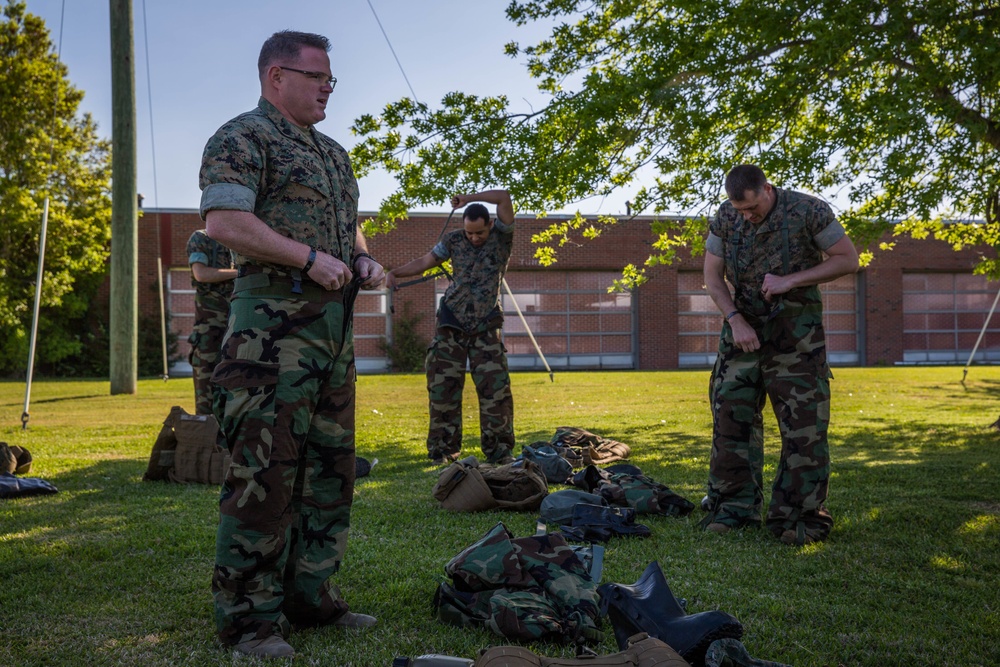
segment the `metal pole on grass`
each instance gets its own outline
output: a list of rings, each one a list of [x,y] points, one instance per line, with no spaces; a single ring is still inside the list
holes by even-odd
[[[29,355],[26,378],[26,388],[22,416],[22,430],[26,430],[30,418],[29,411],[30,399],[37,335],[43,276],[48,214],[49,210],[49,197],[45,196],[39,242],[39,256],[37,268],[34,304],[29,346]]]
[[[995,298],[982,328],[972,351],[963,370],[962,382],[964,383],[970,365],[984,335],[999,300],[1000,300],[1000,289]]]
[[[519,317],[545,368],[549,375],[551,382],[554,382],[554,375],[531,330],[526,321],[512,292],[509,287],[505,278],[502,279],[503,285],[513,304],[516,312]]]
[[[165,382],[169,379],[168,368],[167,343],[167,337],[165,315],[164,290],[162,264],[162,258],[157,256],[160,315],[162,350],[163,374],[163,379]],[[159,234],[159,227],[156,232]]]

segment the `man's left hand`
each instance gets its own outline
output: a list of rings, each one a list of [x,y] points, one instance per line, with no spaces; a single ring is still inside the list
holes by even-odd
[[[361,289],[372,290],[380,288],[385,283],[385,272],[383,267],[377,262],[367,257],[358,257],[354,264],[354,268],[362,279]]]
[[[764,276],[761,291],[764,298],[767,302],[772,301],[773,297],[786,293],[791,290],[793,286],[787,276],[780,276],[769,273]]]

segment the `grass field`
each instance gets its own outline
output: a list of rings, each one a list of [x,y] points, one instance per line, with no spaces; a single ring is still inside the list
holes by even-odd
[[[1000,654],[1000,433],[988,427],[1000,414],[1000,368],[974,367],[963,387],[960,367],[835,369],[831,439],[833,470],[829,507],[837,521],[829,541],[799,549],[783,545],[759,530],[719,536],[698,531],[699,509],[685,519],[642,517],[654,534],[647,540],[615,540],[607,546],[603,581],[631,583],[653,559],[659,561],[676,596],[687,598],[689,612],[719,609],[735,615],[745,625],[744,643],[753,656],[795,665],[999,665]],[[0,665],[221,665],[254,663],[232,656],[215,645],[210,586],[217,509],[217,489],[140,481],[155,437],[171,405],[194,408],[190,380],[142,380],[136,396],[110,396],[108,381],[34,382],[28,430],[21,429],[24,383],[0,383],[0,440],[30,448],[35,460],[30,476],[43,477],[61,490],[55,495],[0,501]],[[358,454],[381,461],[356,490],[350,548],[337,581],[354,610],[377,615],[380,625],[368,631],[309,630],[292,635],[296,665],[389,666],[394,656],[439,653],[474,658],[479,649],[504,641],[485,630],[464,630],[439,623],[432,616],[431,599],[446,562],[500,520],[518,536],[534,533],[535,515],[526,513],[449,514],[430,497],[436,471],[425,456],[426,402],[423,376],[361,376],[358,385]],[[712,431],[706,396],[708,371],[581,373],[513,375],[518,444],[547,439],[559,425],[575,425],[629,443],[633,449],[632,463],[697,504],[703,494]],[[466,394],[464,454],[478,454],[478,414],[471,386]],[[768,481],[774,470],[778,435],[770,413],[766,424]],[[543,642],[533,649],[548,655],[572,655],[568,647]],[[617,651],[608,625],[601,652]]]

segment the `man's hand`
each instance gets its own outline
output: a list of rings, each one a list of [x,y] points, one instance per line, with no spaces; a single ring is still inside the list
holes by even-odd
[[[453,209],[457,209],[465,206],[470,201],[467,195],[454,195],[451,199],[451,205]]]
[[[385,281],[386,287],[389,291],[393,291],[397,289],[397,279],[394,272],[390,270],[385,275],[386,280]]]
[[[336,290],[345,286],[352,280],[353,276],[351,269],[342,261],[325,252],[317,252],[315,261],[307,274],[309,278],[327,290]]]
[[[765,275],[762,285],[761,291],[764,298],[767,302],[771,302],[774,297],[788,292],[795,287],[788,276],[780,276],[769,273]]]
[[[741,314],[735,314],[729,321],[733,336],[734,345],[745,352],[752,352],[760,348],[760,343],[755,331],[749,324]]]
[[[382,286],[386,279],[386,275],[383,267],[376,261],[367,257],[360,256],[354,261],[354,266],[362,280],[361,289],[370,290],[377,289]]]

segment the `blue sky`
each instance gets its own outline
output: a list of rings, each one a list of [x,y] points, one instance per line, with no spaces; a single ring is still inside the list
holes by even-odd
[[[350,148],[357,140],[348,130],[354,119],[365,113],[379,113],[385,104],[411,94],[367,0],[299,0],[281,3],[268,0],[133,0],[136,77],[139,191],[145,196],[145,208],[197,208],[200,196],[196,178],[205,141],[224,121],[254,106],[260,93],[255,64],[261,43],[275,30],[296,29],[326,34],[333,43],[331,62],[338,84],[319,129]],[[534,43],[547,34],[545,26],[515,27],[503,14],[509,0],[370,0],[419,100],[436,106],[444,93],[455,90],[483,95],[504,93],[520,111],[545,104],[521,62],[502,53],[505,42]],[[110,30],[108,0],[27,0],[28,11],[44,18],[74,85],[86,92],[81,109],[94,115],[102,136],[111,136]],[[394,181],[385,174],[373,174],[361,180],[361,210],[375,211],[381,199],[393,191]],[[624,213],[625,192],[618,197],[593,198],[578,205],[584,213]],[[429,210],[448,210],[446,202]]]

